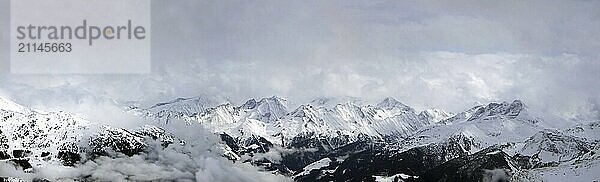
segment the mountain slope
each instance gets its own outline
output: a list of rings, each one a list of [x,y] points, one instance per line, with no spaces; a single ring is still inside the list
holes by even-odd
[[[496,144],[500,144],[523,141],[532,135],[545,128],[542,120],[535,116],[530,115],[526,106],[521,101],[517,100],[511,103],[491,103],[486,106],[478,106],[463,112],[459,113],[452,117],[442,121],[440,125],[432,125],[419,130],[414,135],[407,139],[400,142],[398,147],[407,148],[432,143],[455,136],[460,135],[470,138],[475,145],[471,153]]]
[[[89,128],[90,122],[63,112],[44,112],[31,110],[18,105],[14,105],[7,108],[10,110],[5,110],[4,107],[0,108],[0,125],[1,135],[5,138],[2,142],[2,150],[8,153],[13,153],[16,151],[23,151],[19,153],[27,153],[26,156],[13,156],[10,158],[25,158],[31,156],[44,156],[42,157],[32,157],[30,162],[34,165],[40,165],[44,163],[60,163],[70,160],[65,153],[79,153],[78,143],[84,142],[81,135],[88,132]]]
[[[30,172],[40,167],[57,165],[62,166],[73,166],[84,158],[93,158],[102,155],[110,155],[115,152],[122,153],[130,156],[142,152],[146,147],[147,140],[157,140],[165,146],[179,141],[171,134],[160,128],[148,125],[142,126],[134,131],[106,126],[99,130],[93,129],[93,123],[65,112],[46,112],[29,109],[10,101],[0,98],[1,105],[0,110],[0,162],[13,162]]]

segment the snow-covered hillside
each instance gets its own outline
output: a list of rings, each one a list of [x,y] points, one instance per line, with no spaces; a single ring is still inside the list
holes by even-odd
[[[90,122],[63,112],[46,112],[29,109],[0,97],[0,103],[3,103],[0,107],[0,137],[5,138],[0,149],[0,153],[4,152],[9,155],[2,158],[3,160],[25,158],[31,157],[30,163],[34,165],[41,165],[45,163],[52,163],[56,164],[61,163],[61,160],[68,160],[66,153],[79,153],[79,143],[85,142],[82,136],[89,132]],[[20,151],[21,155],[14,155],[15,151]],[[12,158],[10,153],[13,153]]]

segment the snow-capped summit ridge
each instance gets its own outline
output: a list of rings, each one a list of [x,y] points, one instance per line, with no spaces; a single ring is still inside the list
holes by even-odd
[[[295,110],[287,114],[293,117],[306,117],[310,115],[314,115],[315,111],[316,112],[313,106],[309,104],[305,104],[300,106]]]
[[[359,98],[355,97],[319,97],[314,99],[308,103],[316,107],[318,107],[331,108],[341,103],[350,103],[358,105],[367,105],[367,102]]]
[[[181,119],[186,120],[201,112],[207,108],[216,106],[220,99],[211,97],[203,96],[198,96],[194,97],[184,98],[179,98],[175,99],[165,102],[158,103],[146,108],[132,107],[132,111],[136,114],[156,119],[163,120],[167,122],[172,119]]]
[[[265,98],[260,99],[257,103],[255,99],[250,99],[239,108],[246,110],[248,118],[255,119],[263,121],[275,121],[284,116],[288,113],[287,106],[287,100],[276,96]]]
[[[456,114],[448,118],[441,121],[441,122],[446,124],[457,123],[468,121],[472,121],[476,120],[481,119],[487,120],[499,117],[510,118],[515,118],[519,117],[525,113],[527,109],[526,105],[520,100],[514,100],[512,103],[504,102],[499,103],[495,102],[490,103],[486,105],[481,105],[475,106],[465,111]],[[526,118],[531,117],[526,114],[522,117]],[[528,118],[534,120],[534,118]]]
[[[516,100],[511,103],[506,102],[498,103],[490,103],[486,106],[478,109],[478,110],[467,120],[470,121],[481,118],[488,117],[493,117],[503,115],[501,116],[511,117],[513,118],[519,115],[526,108],[524,103],[520,100]]]
[[[248,100],[245,103],[240,106],[240,108],[245,109],[251,109],[255,108],[258,104],[258,102],[253,98]]]
[[[337,142],[330,147],[334,148],[341,146],[345,142],[353,142],[365,137],[377,140],[396,141],[413,135],[423,129],[431,127],[435,133],[425,133],[434,140],[439,134],[442,138],[446,135],[436,129],[444,129],[443,125],[456,125],[449,134],[456,133],[463,133],[469,136],[473,136],[480,141],[490,139],[501,141],[514,141],[522,139],[538,131],[539,127],[535,123],[536,119],[527,113],[523,113],[526,108],[522,101],[516,100],[511,103],[492,103],[474,107],[466,111],[453,115],[440,109],[430,109],[419,112],[395,99],[389,97],[374,106],[369,104],[362,104],[355,102],[339,102],[333,105],[333,100],[321,100],[324,102],[311,102],[290,110],[287,106],[287,100],[279,97],[274,96],[260,99],[253,98],[237,106],[228,103],[205,109],[187,122],[198,122],[217,133],[225,133],[241,141],[250,136],[259,136],[274,144],[288,144],[296,138],[318,137]],[[526,127],[514,127],[525,123]],[[508,138],[502,140],[497,138]],[[499,127],[498,123],[503,123]]]
[[[405,111],[412,110],[412,108],[404,104],[392,97],[385,97],[381,102],[377,104],[377,107],[385,109],[388,109],[399,108]]]
[[[440,109],[426,109],[428,110],[424,110],[419,113],[419,117],[423,118],[421,119],[429,120],[433,122],[438,122],[446,119],[452,116],[452,114]]]

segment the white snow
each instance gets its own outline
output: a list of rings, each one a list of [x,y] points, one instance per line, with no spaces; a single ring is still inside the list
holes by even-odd
[[[324,158],[320,160],[312,163],[304,167],[301,172],[294,176],[301,176],[305,175],[310,174],[310,171],[315,170],[321,169],[321,168],[329,166],[331,159],[327,158]]]
[[[220,105],[214,108],[209,108],[197,115],[191,122],[198,122],[218,133],[224,132],[236,138],[246,138],[254,136],[260,136],[275,144],[281,145],[287,143],[296,136],[313,132],[315,136],[336,137],[342,137],[350,141],[356,141],[360,135],[369,136],[375,138],[393,137],[398,138],[408,136],[418,129],[436,122],[432,117],[420,116],[411,108],[391,98],[387,98],[377,106],[365,105],[358,105],[352,102],[341,103],[329,108],[322,106],[316,107],[309,104],[303,105],[288,113],[285,99],[271,97],[257,101],[252,99],[237,107],[228,103]],[[435,119],[440,119],[439,113],[446,113],[440,110],[430,111],[436,114]]]
[[[486,155],[492,155],[500,153],[501,151],[498,150],[496,151],[486,153]]]
[[[524,170],[519,172],[513,176],[514,181],[540,181],[549,182],[580,181],[599,181],[600,179],[600,161],[598,160],[587,160],[574,164],[562,164],[556,167],[549,167],[541,168],[530,170]]]
[[[64,112],[44,112],[28,109],[13,103],[12,101],[7,101],[0,98],[0,102],[4,103],[0,108],[0,129],[2,132],[0,135],[9,139],[6,150],[10,151],[18,149],[26,149],[31,150],[33,156],[41,156],[42,152],[49,152],[56,155],[59,147],[73,143],[78,143],[83,139],[83,135],[89,132],[90,126],[90,122],[81,118],[76,117]],[[29,161],[35,166],[44,163],[59,163],[54,157],[49,161],[42,161],[41,158],[33,158]]]
[[[375,181],[380,182],[393,182],[397,179],[401,180],[399,181],[404,181],[401,179],[415,178],[419,178],[419,176],[413,176],[401,173],[400,174],[396,174],[391,176],[372,176],[375,177]]]

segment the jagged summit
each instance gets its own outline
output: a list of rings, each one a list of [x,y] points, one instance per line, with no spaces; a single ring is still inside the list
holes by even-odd
[[[514,100],[512,103],[504,102],[499,103],[493,102],[486,105],[481,105],[475,106],[465,111],[456,114],[449,118],[442,120],[441,122],[446,124],[457,123],[468,121],[472,121],[481,119],[485,120],[489,120],[497,118],[507,118],[511,119],[519,117],[527,108],[525,104],[520,100]],[[522,116],[525,119],[529,119],[533,121],[538,120],[526,115],[527,116]]]
[[[513,118],[517,116],[526,108],[522,101],[518,100],[516,100],[511,103],[506,102],[498,103],[489,103],[487,106],[479,108],[468,120],[469,121],[476,120],[476,119],[493,117],[504,116]]]
[[[428,110],[424,110],[419,113],[419,117],[420,117],[426,120],[430,120],[437,123],[438,122],[448,118],[452,116],[452,114],[440,109],[426,109]]]
[[[386,97],[379,103],[376,106],[380,108],[386,109],[390,110],[388,109],[400,108],[401,110],[408,111],[413,109],[397,100],[392,97]]]
[[[211,106],[218,102],[216,99],[213,99],[206,96],[198,96],[194,97],[182,98],[183,97],[178,98],[165,102],[158,103],[154,105],[147,108],[149,110],[171,109],[180,109],[189,110],[189,108],[197,107],[198,108],[203,108]]]
[[[317,98],[312,100],[310,103],[317,106],[323,106],[328,103],[333,99],[331,98],[321,97],[323,98]]]
[[[199,122],[218,133],[226,133],[239,140],[243,140],[250,136],[259,136],[275,144],[289,143],[298,138],[322,137],[335,142],[330,148],[340,147],[345,142],[357,141],[363,138],[391,141],[400,140],[415,134],[415,132],[433,137],[422,141],[426,143],[448,135],[463,134],[483,140],[506,141],[497,137],[512,141],[525,138],[520,133],[527,135],[538,131],[540,127],[532,122],[525,127],[517,128],[509,128],[515,125],[519,125],[524,121],[536,120],[527,114],[522,114],[526,107],[520,99],[512,102],[492,103],[474,107],[466,111],[453,115],[440,109],[430,109],[417,112],[412,108],[391,97],[385,98],[375,106],[353,102],[341,102],[333,104],[340,99],[331,98],[323,100],[314,100],[307,104],[303,104],[292,110],[288,110],[287,100],[276,96],[258,99],[254,98],[250,99],[238,106],[223,104],[213,108],[207,108],[187,120],[189,122]],[[435,133],[418,131],[431,126],[431,130]],[[446,129],[440,125],[457,125]],[[507,125],[498,125],[499,121]],[[314,103],[321,104],[315,107]]]
[[[248,118],[266,121],[275,121],[280,118],[284,116],[288,113],[287,106],[287,100],[276,96],[271,96],[273,97],[263,98],[257,103],[255,99],[251,99],[239,107],[248,111]]]
[[[258,104],[258,102],[253,98],[248,100],[245,103],[240,106],[240,108],[245,109],[251,109],[255,108]]]
[[[170,101],[158,103],[153,106],[149,107],[152,108],[159,107],[165,105],[172,104],[177,102],[181,102],[185,100],[192,99],[190,98],[183,98],[179,97],[181,98],[177,98]]]
[[[220,106],[213,109],[210,108],[199,114],[194,119],[219,133],[226,132],[234,138],[252,136],[260,136],[273,143],[288,143],[297,138],[303,138],[322,137],[332,141],[330,148],[338,147],[347,142],[356,141],[362,138],[372,138],[378,140],[392,140],[401,138],[424,126],[436,123],[440,120],[448,117],[447,113],[441,110],[429,110],[419,114],[412,108],[392,98],[387,98],[376,106],[349,101],[345,98],[340,99],[332,98],[303,104],[293,110],[288,111],[286,99],[274,96],[260,99],[250,99],[239,106]],[[318,106],[313,105],[315,102]]]
[[[367,105],[367,102],[361,99],[362,98],[352,97],[347,96],[345,97],[321,97],[313,99],[309,104],[310,104],[316,107],[332,108],[337,105],[340,104],[349,103],[357,105]]]
[[[304,104],[300,106],[295,110],[287,114],[293,117],[306,117],[310,115],[314,115],[315,111],[316,112],[314,107],[310,104]]]
[[[204,96],[196,96],[198,97],[180,98],[175,99],[165,102],[158,103],[147,108],[141,108],[133,107],[134,112],[142,115],[164,120],[167,122],[172,119],[183,119],[185,120],[201,112],[207,108],[216,106],[220,103],[220,99]]]

